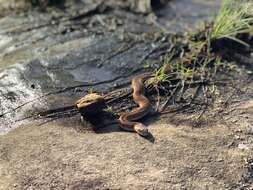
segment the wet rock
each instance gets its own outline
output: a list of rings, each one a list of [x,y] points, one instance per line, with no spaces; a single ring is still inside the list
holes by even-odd
[[[142,14],[131,13],[138,12],[147,13],[151,11],[151,7],[157,3],[164,3],[160,1],[116,1],[97,1],[91,0],[78,2],[67,0],[63,9],[57,9],[53,7],[47,12],[40,12],[35,10],[17,15],[3,17],[0,21],[0,85],[1,123],[0,127],[2,131],[8,131],[16,126],[18,122],[29,116],[33,113],[40,110],[54,109],[58,107],[73,105],[76,100],[86,94],[91,87],[98,91],[105,91],[111,88],[116,88],[115,84],[127,84],[136,73],[137,71],[141,72],[147,62],[154,67],[158,67],[161,62],[161,57],[154,56],[159,54],[159,47],[166,43],[170,47],[169,39],[165,37],[161,38],[160,28],[150,22],[146,16]],[[169,18],[168,15],[159,15],[159,10],[155,9],[159,23],[161,19]],[[169,6],[164,6],[162,11],[171,12],[172,8]],[[26,5],[21,2],[15,5],[22,7]],[[194,4],[195,3],[187,3],[187,6]],[[15,3],[18,1],[11,1],[8,3]],[[173,17],[175,22],[179,18]],[[167,3],[179,3],[171,1]],[[152,55],[154,51],[156,54]]]
[[[203,0],[192,1],[190,0],[182,0],[180,1],[170,1],[165,7],[158,11],[154,11],[156,12],[157,20],[157,22],[162,28],[173,32],[180,33],[184,33],[187,31],[192,31],[194,28],[198,27],[199,23],[203,21],[204,20],[208,20],[213,17],[214,13],[218,11],[220,3],[220,0],[207,1]]]
[[[81,3],[90,5],[93,4],[100,4],[100,11],[101,11],[107,7],[108,7],[116,9],[115,8],[127,9],[137,13],[151,13],[152,11],[152,7],[155,6],[155,7],[163,5],[167,3],[167,0],[154,0],[156,1],[148,0],[120,0],[116,1],[112,0],[107,1],[101,0],[88,0],[84,1],[81,1]],[[14,11],[25,11],[31,9],[33,4],[39,6],[43,9],[45,9],[48,4],[49,6],[49,3],[53,3],[58,4],[63,3],[67,6],[72,3],[71,0],[69,0],[66,2],[62,1],[50,0],[34,0],[36,1],[28,0],[12,0],[10,1],[0,0],[0,5],[1,15],[4,15],[10,13]]]

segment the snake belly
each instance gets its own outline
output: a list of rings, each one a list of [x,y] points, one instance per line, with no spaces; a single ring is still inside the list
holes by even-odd
[[[145,89],[144,84],[145,80],[146,80],[151,77],[151,73],[145,73],[137,76],[132,79],[133,97],[135,103],[138,104],[138,107],[132,111],[128,113],[125,113],[120,116],[119,121],[120,126],[123,130],[135,132],[142,136],[146,136],[149,134],[148,130],[145,125],[142,124],[142,123],[135,121],[140,119],[149,113],[150,109],[150,102],[144,95]]]

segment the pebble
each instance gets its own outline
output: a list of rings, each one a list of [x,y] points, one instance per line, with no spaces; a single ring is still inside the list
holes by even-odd
[[[218,158],[217,160],[218,162],[222,162],[225,161],[221,158]]]
[[[248,130],[247,131],[248,134],[253,135],[253,126],[249,126]]]

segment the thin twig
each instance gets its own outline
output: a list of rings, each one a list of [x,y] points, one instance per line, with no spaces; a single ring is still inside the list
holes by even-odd
[[[174,89],[170,95],[161,107],[161,108],[158,109],[158,112],[161,113],[164,111],[170,101],[175,95],[179,87],[179,82],[176,87],[175,89],[174,87]]]
[[[157,96],[156,109],[154,110],[158,111],[159,109],[160,103],[160,99],[161,99],[159,90],[157,86],[156,85],[155,89],[157,93]]]

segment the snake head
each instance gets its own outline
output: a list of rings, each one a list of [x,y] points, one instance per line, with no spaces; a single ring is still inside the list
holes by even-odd
[[[134,125],[134,130],[140,135],[145,137],[149,135],[150,134],[146,126],[140,123]]]
[[[93,115],[100,113],[106,107],[105,102],[105,101],[104,97],[100,95],[95,93],[90,93],[92,94],[88,94],[76,101],[75,104],[77,108],[81,113]]]

